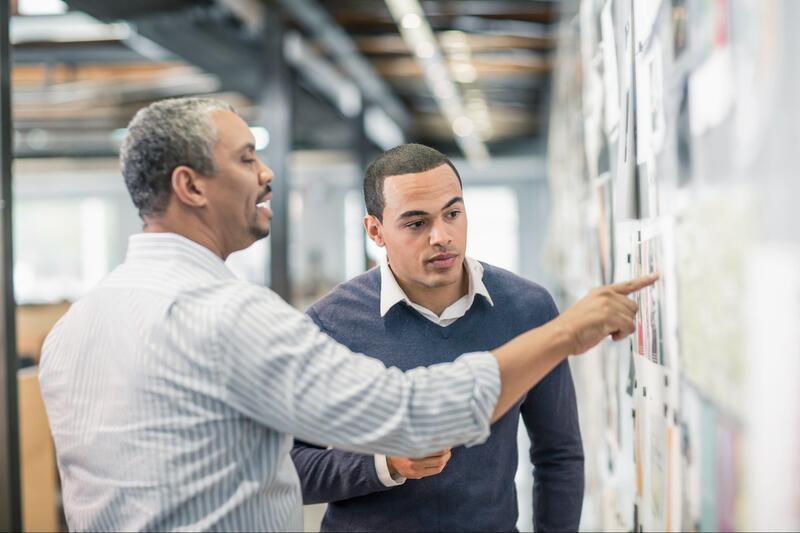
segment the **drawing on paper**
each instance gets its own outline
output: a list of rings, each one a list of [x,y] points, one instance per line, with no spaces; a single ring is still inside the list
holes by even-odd
[[[660,281],[654,285],[638,292],[635,296],[635,301],[640,306],[635,325],[634,347],[635,353],[646,358],[654,363],[662,365],[667,364],[663,341],[662,300],[661,292],[662,282]],[[661,236],[655,236],[651,238],[643,239],[641,230],[634,246],[631,261],[633,278],[650,274],[660,272],[662,249]]]

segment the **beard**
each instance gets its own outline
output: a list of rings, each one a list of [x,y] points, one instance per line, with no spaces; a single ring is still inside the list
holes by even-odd
[[[270,233],[270,229],[269,225],[265,228],[260,227],[255,224],[250,227],[250,234],[255,240],[259,240],[267,237]]]

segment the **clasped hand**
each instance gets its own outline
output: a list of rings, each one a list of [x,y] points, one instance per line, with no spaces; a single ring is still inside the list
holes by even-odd
[[[443,471],[451,456],[451,449],[446,449],[423,458],[387,457],[387,463],[391,476],[399,475],[408,479],[419,479],[436,475]]]

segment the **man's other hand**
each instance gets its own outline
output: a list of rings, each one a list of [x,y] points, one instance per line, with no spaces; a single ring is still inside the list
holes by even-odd
[[[387,457],[387,465],[392,476],[399,475],[408,479],[420,479],[426,477],[437,475],[443,471],[451,456],[451,450],[447,449],[423,458]]]

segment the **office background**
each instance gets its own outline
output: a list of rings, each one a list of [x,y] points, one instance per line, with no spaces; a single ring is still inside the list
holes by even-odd
[[[605,344],[572,363],[579,400],[587,473],[582,530],[798,530],[800,523],[800,258],[800,226],[792,213],[799,195],[800,71],[799,3],[788,0],[152,0],[129,2],[98,0],[19,0],[3,3],[0,18],[0,135],[3,365],[0,369],[0,529],[64,530],[53,450],[35,377],[43,337],[65,310],[123,260],[128,237],[142,228],[119,173],[117,153],[132,113],[154,99],[207,94],[233,103],[251,125],[260,153],[276,173],[272,236],[227,259],[236,275],[271,288],[302,310],[337,284],[375,265],[382,253],[364,238],[360,181],[367,163],[382,150],[403,142],[427,143],[450,155],[461,173],[469,219],[468,254],[545,285],[564,308],[594,286],[654,270],[663,273],[658,286],[640,295],[641,317],[631,341]],[[521,530],[530,530],[531,466],[522,452],[517,477]],[[318,529],[321,507],[306,508],[306,530]],[[528,447],[524,430],[519,436],[521,451]]]

